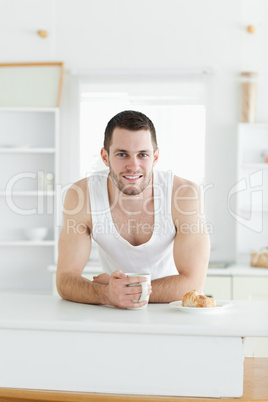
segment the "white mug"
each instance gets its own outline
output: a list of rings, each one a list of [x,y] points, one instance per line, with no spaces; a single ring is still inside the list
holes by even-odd
[[[142,293],[139,299],[137,300],[133,300],[133,302],[137,303],[142,301],[147,300],[147,304],[141,307],[131,308],[127,308],[130,309],[138,310],[147,308],[147,305],[149,301],[148,286],[149,285],[151,284],[151,275],[146,273],[127,273],[125,274],[129,277],[146,277],[148,281],[144,282],[139,282],[127,285],[128,286],[142,286]]]

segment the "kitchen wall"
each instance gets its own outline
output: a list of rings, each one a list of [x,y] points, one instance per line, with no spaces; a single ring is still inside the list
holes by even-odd
[[[209,67],[214,70],[211,89],[212,106],[208,122],[206,173],[206,183],[214,186],[206,193],[207,211],[207,220],[214,225],[212,260],[235,260],[235,223],[228,211],[227,200],[228,191],[236,182],[236,149],[237,127],[239,115],[239,71],[259,71],[259,83],[257,120],[263,122],[268,120],[268,110],[266,106],[268,99],[268,55],[266,51],[268,35],[268,0],[108,0],[9,0],[0,0],[0,62],[55,61],[64,61],[66,70],[61,111],[61,145],[62,149],[61,164],[61,176],[63,184],[76,179],[72,167],[77,161],[77,154],[73,153],[69,158],[70,150],[76,149],[78,134],[77,128],[72,119],[72,71],[87,68],[166,68]],[[50,35],[44,40],[35,33],[39,29],[47,29]],[[256,34],[249,34],[245,28],[251,24],[256,26]]]

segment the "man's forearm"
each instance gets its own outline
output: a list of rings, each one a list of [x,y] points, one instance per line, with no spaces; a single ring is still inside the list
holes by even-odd
[[[107,304],[106,290],[106,286],[95,283],[77,274],[71,273],[65,273],[60,276],[57,276],[57,289],[59,294],[63,299],[72,301],[77,302],[91,304]]]
[[[152,293],[149,300],[150,303],[168,303],[173,301],[182,300],[183,296],[189,291],[195,289],[201,293],[203,290],[203,284],[195,283],[191,277],[187,277],[183,275],[173,275],[157,279],[152,281]]]

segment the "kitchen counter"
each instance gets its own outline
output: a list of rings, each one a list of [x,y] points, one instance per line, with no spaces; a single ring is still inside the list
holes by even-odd
[[[207,272],[208,277],[212,275],[227,276],[268,276],[268,269],[265,268],[253,267],[244,264],[234,264],[224,268],[209,268]]]
[[[207,276],[264,276],[268,277],[268,268],[264,268],[252,267],[248,265],[244,264],[232,264],[225,268],[208,268],[207,272]],[[91,259],[83,270],[83,274],[97,274],[103,272],[98,259]],[[56,265],[48,265],[48,269],[52,274],[56,274]]]
[[[56,296],[1,294],[0,302],[0,387],[81,392],[94,392],[128,394],[212,397],[240,397],[243,393],[243,336],[268,336],[268,302],[231,301],[234,306],[219,314],[194,315],[179,311],[166,304],[150,304],[146,310],[131,310],[117,309],[110,306],[97,306],[74,303],[62,300]]]
[[[89,305],[65,301],[56,296],[40,295],[34,295],[0,294],[0,329],[20,329],[49,330],[87,332],[111,332],[126,333],[130,332],[142,334],[159,334],[215,336],[242,337],[268,336],[268,302],[258,301],[251,302],[243,301],[230,301],[234,305],[219,314],[194,315],[181,312],[168,304],[149,304],[147,309],[133,311],[106,306]]]

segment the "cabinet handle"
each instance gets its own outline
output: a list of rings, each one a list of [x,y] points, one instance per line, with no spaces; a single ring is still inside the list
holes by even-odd
[[[37,33],[40,37],[45,38],[48,36],[48,31],[44,30],[38,30]]]
[[[256,29],[255,26],[251,25],[250,24],[247,28],[247,31],[252,34],[255,33]]]

